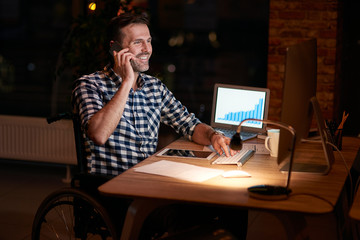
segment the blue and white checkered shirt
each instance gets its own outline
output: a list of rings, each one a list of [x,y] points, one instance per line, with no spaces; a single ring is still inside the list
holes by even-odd
[[[195,127],[200,121],[191,113],[176,99],[171,91],[157,78],[141,73],[137,81],[139,88],[135,91],[131,89],[127,100],[123,115],[115,130],[104,145],[97,145],[85,135],[88,122],[94,114],[110,101],[121,85],[121,78],[118,77],[108,65],[103,71],[99,71],[89,75],[83,76],[76,81],[72,99],[75,111],[79,114],[86,144],[85,148],[88,161],[88,172],[109,175],[117,175],[138,163],[156,152],[158,140],[158,131],[161,122],[174,128],[176,132],[190,140]]]

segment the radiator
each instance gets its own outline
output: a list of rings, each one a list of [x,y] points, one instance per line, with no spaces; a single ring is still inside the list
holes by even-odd
[[[73,129],[71,120],[60,120],[51,124],[48,124],[45,118],[30,117],[16,116],[0,115],[0,158],[7,159],[25,160],[75,165],[77,165],[75,143]]]

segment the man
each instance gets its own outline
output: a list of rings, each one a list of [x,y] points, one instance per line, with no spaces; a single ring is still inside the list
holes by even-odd
[[[82,77],[76,81],[76,86],[73,92],[73,98],[75,109],[80,116],[82,127],[86,133],[86,146],[89,172],[116,176],[156,152],[160,122],[171,126],[178,133],[199,144],[210,145],[220,154],[224,153],[228,156],[233,155],[235,151],[227,149],[231,140],[215,131],[209,126],[201,122],[182,105],[159,79],[142,73],[149,69],[149,62],[152,52],[151,37],[148,25],[148,20],[142,15],[125,13],[111,20],[109,27],[109,42],[112,47],[117,45],[122,49],[118,51],[110,51],[113,56],[113,64],[106,66],[103,70]]]
[[[211,145],[220,154],[232,155],[236,152],[229,149],[230,139],[215,131],[208,125],[202,123],[179,102],[163,83],[159,79],[142,73],[149,69],[149,62],[152,52],[151,37],[148,25],[148,21],[145,16],[125,13],[111,20],[108,30],[110,47],[120,51],[110,50],[114,60],[102,70],[82,77],[76,81],[73,93],[73,103],[76,111],[80,117],[82,128],[85,134],[88,169],[90,173],[116,176],[156,152],[160,122],[170,126],[181,135],[185,136],[190,140],[203,145]],[[210,222],[219,215],[216,213],[203,208],[185,205],[161,209],[144,227],[144,238],[151,237],[154,226],[152,220],[157,218],[157,222],[165,221],[158,231],[166,231],[171,221],[176,220],[170,227],[178,227],[186,222],[185,228],[198,223]],[[238,222],[247,222],[247,214],[236,214],[237,220],[233,222],[234,228],[239,229]],[[246,235],[246,224],[241,227],[241,233]],[[225,214],[229,211],[219,210]]]

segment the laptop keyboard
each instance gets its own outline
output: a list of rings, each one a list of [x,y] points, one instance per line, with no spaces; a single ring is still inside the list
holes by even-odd
[[[240,136],[243,141],[253,138],[257,137],[258,133],[251,132],[247,132],[241,131],[240,134]],[[218,128],[214,129],[222,132],[223,132],[226,137],[232,138],[233,136],[236,132],[235,130],[225,129],[221,129]]]
[[[248,160],[249,159],[253,156],[255,152],[254,150],[247,149],[243,149],[233,156],[227,157],[226,157],[224,153],[223,155],[218,157],[217,159],[212,162],[212,164],[235,164],[239,166],[243,166]]]
[[[240,134],[240,136],[243,141],[253,138],[257,137],[258,134],[257,133],[249,132],[243,132],[243,130]]]

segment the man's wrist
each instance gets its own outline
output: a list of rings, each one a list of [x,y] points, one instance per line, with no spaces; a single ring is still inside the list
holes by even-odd
[[[210,142],[214,135],[216,135],[225,136],[223,132],[215,130],[211,133],[210,138]]]

